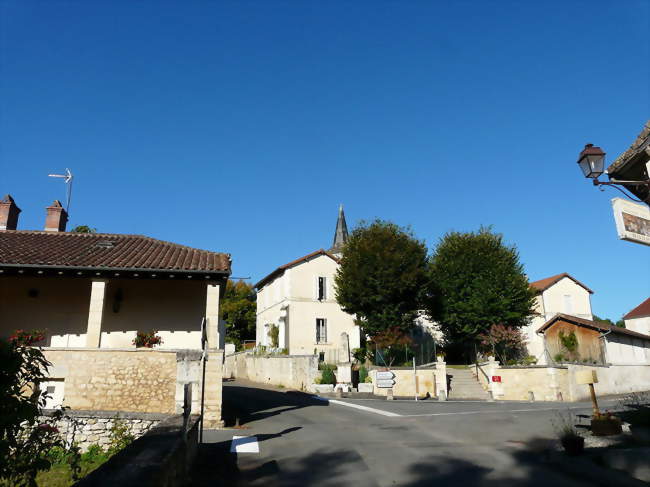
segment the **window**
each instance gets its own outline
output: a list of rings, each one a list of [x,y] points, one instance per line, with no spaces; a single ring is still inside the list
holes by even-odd
[[[318,284],[317,299],[320,301],[327,299],[326,292],[326,277],[318,277]]]
[[[327,343],[327,330],[326,319],[322,318],[316,318],[316,343]]]

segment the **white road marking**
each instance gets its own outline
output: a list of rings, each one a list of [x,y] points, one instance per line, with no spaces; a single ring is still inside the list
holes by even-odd
[[[259,453],[259,445],[256,436],[233,436],[230,452],[233,453]]]
[[[352,403],[325,398],[318,396],[313,396],[314,398],[334,404],[340,405],[373,413],[391,417],[402,417],[402,415],[378,409],[368,407]]]
[[[585,406],[583,407],[562,407],[544,408],[508,410],[473,411],[451,412],[407,415],[400,415],[403,417],[421,417],[436,416],[459,415],[482,414],[491,414],[495,413],[499,414],[508,413],[527,412],[565,410],[571,410],[590,409]]]

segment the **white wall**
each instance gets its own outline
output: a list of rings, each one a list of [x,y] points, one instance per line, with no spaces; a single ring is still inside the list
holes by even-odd
[[[625,320],[625,324],[627,329],[643,334],[650,335],[650,316],[646,317],[643,317]]]
[[[258,303],[256,340],[258,344],[270,345],[265,335],[265,324],[272,323],[280,326],[280,336],[284,338],[284,346],[280,343],[281,348],[288,348],[290,354],[313,354],[314,350],[325,353],[327,361],[335,362],[338,358],[336,352],[340,346],[340,335],[344,332],[349,334],[350,349],[360,347],[360,336],[358,327],[354,323],[354,316],[342,311],[335,298],[334,277],[339,265],[328,256],[319,255],[287,270],[281,275],[258,290]],[[323,343],[316,343],[316,318],[323,318],[327,320],[327,341]],[[318,277],[326,277],[326,299],[319,301],[317,293],[318,289]],[[285,314],[285,320],[280,319]]]
[[[606,359],[608,363],[615,364],[650,364],[650,340],[644,340],[628,336],[611,333],[605,336],[606,342]]]

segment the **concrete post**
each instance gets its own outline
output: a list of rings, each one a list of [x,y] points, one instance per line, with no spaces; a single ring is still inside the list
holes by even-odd
[[[206,289],[206,307],[205,314],[207,330],[207,340],[209,349],[216,349],[220,348],[220,339],[221,339],[219,331],[219,308],[220,288],[219,284],[213,283],[208,283]]]
[[[446,362],[443,361],[440,355],[437,359],[435,372],[436,388],[436,393],[439,400],[444,401],[446,400],[448,393],[447,381],[446,366]]]
[[[101,279],[93,279],[91,282],[91,293],[89,307],[86,340],[86,348],[100,348],[100,343],[104,305],[106,290],[107,280]]]

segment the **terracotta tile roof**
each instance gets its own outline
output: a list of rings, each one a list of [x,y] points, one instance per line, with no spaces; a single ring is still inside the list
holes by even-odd
[[[324,255],[329,257],[335,261],[335,262],[339,263],[339,259],[329,252],[322,249],[313,252],[288,263],[279,267],[255,284],[255,288],[259,289],[265,284],[276,277],[280,275],[287,269],[308,260],[313,258],[319,255]]]
[[[629,148],[624,152],[607,168],[607,172],[610,176],[613,175],[622,168],[636,156],[642,153],[650,144],[650,119],[645,124],[641,132]]]
[[[624,320],[650,316],[650,297],[644,301],[625,315],[623,318]]]
[[[566,277],[572,280],[577,284],[581,286],[591,294],[593,294],[593,291],[582,283],[567,273],[564,273],[556,275],[530,283],[530,286],[541,292],[544,291],[562,279]]]
[[[543,332],[555,323],[560,320],[579,326],[583,326],[603,332],[611,331],[611,333],[629,336],[646,340],[650,340],[650,335],[641,334],[624,328],[613,326],[607,323],[598,321],[594,321],[569,315],[558,313],[549,320],[537,330],[537,333]]]
[[[210,272],[230,274],[231,267],[230,256],[226,254],[197,249],[139,235],[117,234],[100,234],[65,232],[25,231],[0,231],[0,266],[24,266],[37,267],[110,269],[174,271],[183,272]]]

